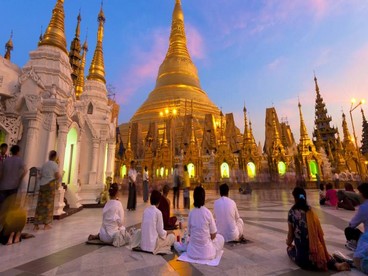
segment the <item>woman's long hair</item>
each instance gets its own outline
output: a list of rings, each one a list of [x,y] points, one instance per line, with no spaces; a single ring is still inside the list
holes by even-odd
[[[307,200],[306,193],[304,189],[300,187],[295,187],[292,193],[293,197],[294,197],[295,203],[292,208],[293,209],[298,209],[302,210],[306,212],[309,210],[310,210],[310,206],[307,204]]]

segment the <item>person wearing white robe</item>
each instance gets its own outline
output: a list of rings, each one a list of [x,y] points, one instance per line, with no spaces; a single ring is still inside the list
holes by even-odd
[[[114,246],[119,247],[124,245],[129,242],[129,236],[123,224],[124,222],[124,212],[123,207],[117,196],[118,190],[118,186],[116,183],[112,183],[109,189],[109,193],[110,199],[105,205],[103,209],[103,213],[102,224],[99,233],[96,235],[90,235],[87,240],[93,240],[98,239],[106,243],[112,243]]]
[[[160,201],[161,195],[157,190],[153,190],[150,197],[150,201],[151,205],[144,210],[141,228],[141,237],[140,248],[145,251],[150,252],[154,254],[163,253],[171,253],[170,248],[175,240],[175,235],[171,234],[167,235],[167,233],[164,229],[163,219],[161,211],[157,207]]]
[[[194,189],[193,195],[195,208],[190,211],[188,221],[188,226],[189,240],[188,244],[181,244],[175,241],[174,246],[177,251],[187,251],[187,255],[192,259],[203,260],[210,260],[216,258],[217,254],[221,251],[224,245],[224,239],[222,235],[218,234],[214,218],[211,212],[204,206],[205,200],[205,190],[199,186]]]
[[[233,200],[228,197],[229,192],[229,188],[227,184],[222,184],[220,187],[220,193],[221,197],[214,202],[214,213],[216,221],[216,225],[219,233],[223,236],[226,242],[233,241],[237,241],[243,239],[244,223],[242,219],[240,218],[238,210],[236,204]]]

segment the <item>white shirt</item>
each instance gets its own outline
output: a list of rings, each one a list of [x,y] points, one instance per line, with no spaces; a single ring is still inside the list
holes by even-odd
[[[151,205],[144,210],[142,221],[141,230],[141,242],[140,246],[143,251],[153,252],[156,246],[157,238],[165,239],[167,234],[167,233],[164,229],[162,213],[155,205]]]
[[[149,180],[149,176],[147,171],[144,171],[143,174],[143,181],[148,181]]]
[[[103,209],[103,219],[99,234],[101,240],[105,242],[111,242],[113,241],[113,237],[115,233],[125,229],[123,225],[124,217],[124,211],[121,202],[118,200],[113,199],[108,201],[105,205]]]
[[[187,249],[187,253],[190,258],[195,259],[212,259],[216,257],[216,249],[210,236],[210,233],[215,234],[217,230],[215,222],[212,214],[206,207],[202,206],[203,207],[192,209],[189,214],[188,223],[188,231],[190,236],[190,240]]]
[[[219,234],[223,235],[225,242],[236,240],[239,238],[239,232],[238,228],[236,224],[237,220],[240,218],[236,204],[234,201],[226,196],[222,196],[221,198],[217,199],[214,203],[214,213],[216,220],[216,224]]]
[[[55,179],[55,173],[57,173],[59,171],[58,164],[54,161],[49,160],[43,165],[41,169],[41,173],[40,186],[48,184],[50,182]]]
[[[129,169],[128,173],[129,181],[131,180],[135,183],[136,182],[137,174],[138,174],[136,170],[137,169]]]

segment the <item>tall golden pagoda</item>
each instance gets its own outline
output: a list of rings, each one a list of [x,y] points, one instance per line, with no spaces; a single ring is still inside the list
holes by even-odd
[[[159,113],[169,107],[175,107],[179,114],[185,114],[187,102],[191,103],[193,112],[192,115],[202,123],[206,114],[214,114],[219,115],[220,111],[216,105],[211,101],[205,91],[201,89],[200,83],[196,67],[192,61],[188,50],[184,24],[184,16],[180,0],[176,0],[175,6],[172,17],[171,31],[168,50],[165,58],[159,69],[154,90],[151,92],[145,102],[139,108],[131,119],[131,122],[139,122],[144,124],[144,130],[147,131],[150,122],[162,120]]]

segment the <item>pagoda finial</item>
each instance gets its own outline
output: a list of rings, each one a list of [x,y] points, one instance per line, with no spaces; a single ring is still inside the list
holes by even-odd
[[[318,84],[317,78],[315,74],[315,73],[314,71],[314,75],[315,89],[318,97],[320,94],[320,92]]]
[[[308,134],[304,120],[301,107],[300,101],[298,101],[298,105],[300,118],[300,140],[309,139]]]
[[[103,10],[103,3],[101,3],[101,6],[100,11],[98,15],[98,20],[99,24],[97,36],[97,42],[92,62],[89,70],[89,74],[87,77],[88,80],[94,80],[102,82],[106,85],[105,75],[104,60],[102,43],[103,43],[104,28],[104,24],[106,20],[105,17]]]
[[[168,85],[177,84],[178,80],[180,80],[180,84],[191,86],[198,88],[200,88],[200,83],[197,70],[191,59],[187,46],[187,41],[185,31],[184,16],[181,4],[181,1],[176,0],[172,16],[171,32],[169,42],[169,47],[165,58],[159,69],[158,76],[156,82],[156,88]],[[186,66],[182,66],[183,62],[185,62]]]
[[[82,56],[81,58],[81,51],[80,34],[80,30],[81,14],[79,10],[79,13],[77,17],[77,25],[75,35],[75,37],[71,43],[70,47],[69,56],[69,60],[72,70],[71,76],[73,81],[73,83],[76,87],[77,83],[78,76],[80,69]]]
[[[82,53],[82,57],[81,64],[79,68],[78,75],[75,88],[76,97],[78,100],[83,92],[84,86],[84,75],[86,59],[86,55],[88,50],[87,39],[87,37],[85,41],[83,44],[82,48],[83,52]]]
[[[60,49],[66,53],[67,53],[66,45],[66,41],[64,27],[64,17],[65,19],[64,10],[64,0],[57,0],[57,2],[53,10],[53,12],[52,17],[44,35],[42,41],[38,44],[41,46],[45,45],[58,47]]]
[[[5,53],[4,58],[8,60],[12,59],[11,58],[11,52],[13,49],[14,48],[12,39],[13,35],[13,31],[11,31],[10,38],[8,41],[5,45],[6,52]]]

